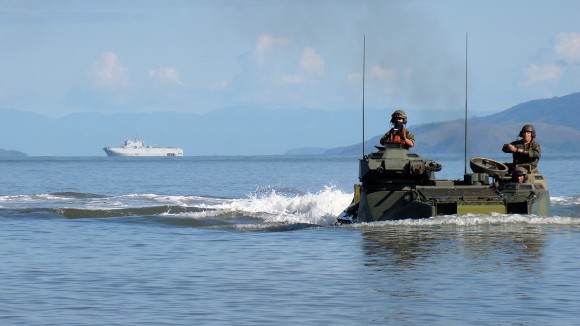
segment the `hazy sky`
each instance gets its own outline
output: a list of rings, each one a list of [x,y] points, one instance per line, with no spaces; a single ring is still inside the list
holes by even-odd
[[[531,1],[425,1],[418,0],[400,1],[345,1],[290,0],[284,1],[104,0],[100,1],[42,0],[0,0],[0,107],[31,111],[55,118],[73,112],[97,111],[104,112],[175,111],[201,113],[223,107],[257,105],[286,108],[314,108],[330,110],[361,108],[363,39],[366,35],[365,106],[371,108],[410,108],[438,110],[462,108],[465,102],[465,38],[469,34],[468,77],[469,108],[474,113],[499,111],[529,100],[569,94],[580,90],[580,0]]]

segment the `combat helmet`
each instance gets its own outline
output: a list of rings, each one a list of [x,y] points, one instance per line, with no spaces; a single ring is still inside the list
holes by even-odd
[[[391,116],[391,123],[395,123],[398,118],[402,118],[403,120],[403,124],[406,124],[407,122],[407,116],[405,112],[405,111],[399,109],[399,110],[394,111],[392,115]]]
[[[512,181],[517,182],[517,180],[520,176],[524,176],[524,180],[526,180],[527,171],[524,167],[518,166],[513,170],[512,175]]]
[[[527,124],[523,126],[519,134],[520,137],[523,137],[524,132],[528,131],[531,132],[532,139],[535,138],[536,134],[535,129],[532,124]]]
[[[526,169],[525,168],[521,166],[517,166],[513,171],[512,175],[526,175],[527,173]]]

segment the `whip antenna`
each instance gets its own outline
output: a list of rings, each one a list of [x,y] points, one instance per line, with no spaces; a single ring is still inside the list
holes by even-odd
[[[467,167],[466,169],[467,161],[467,102],[468,100],[467,93],[468,87],[467,89],[468,73],[468,63],[467,65],[468,59],[468,35],[466,32],[465,57],[465,110],[464,131],[464,175],[467,174]]]
[[[363,35],[363,57],[362,78],[362,157],[364,160],[365,154],[365,121],[365,70],[366,48],[366,35]]]

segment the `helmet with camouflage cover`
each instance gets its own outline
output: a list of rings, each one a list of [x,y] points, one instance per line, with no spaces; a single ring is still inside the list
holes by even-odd
[[[405,111],[399,109],[399,110],[394,111],[392,115],[391,116],[391,123],[395,123],[397,119],[402,118],[403,120],[403,124],[406,124],[407,122],[407,116],[405,112]]]
[[[518,176],[522,175],[526,175],[527,173],[526,169],[523,167],[519,166],[514,169],[512,174]]]
[[[519,134],[520,137],[523,137],[524,132],[528,131],[532,133],[531,134],[532,138],[535,138],[536,134],[535,129],[532,124],[527,124],[523,126]]]

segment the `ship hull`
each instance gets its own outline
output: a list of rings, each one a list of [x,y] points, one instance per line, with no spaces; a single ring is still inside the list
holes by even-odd
[[[142,149],[137,150],[135,149],[113,148],[104,148],[104,150],[109,157],[170,157],[183,156],[183,150],[179,148],[164,148]]]

